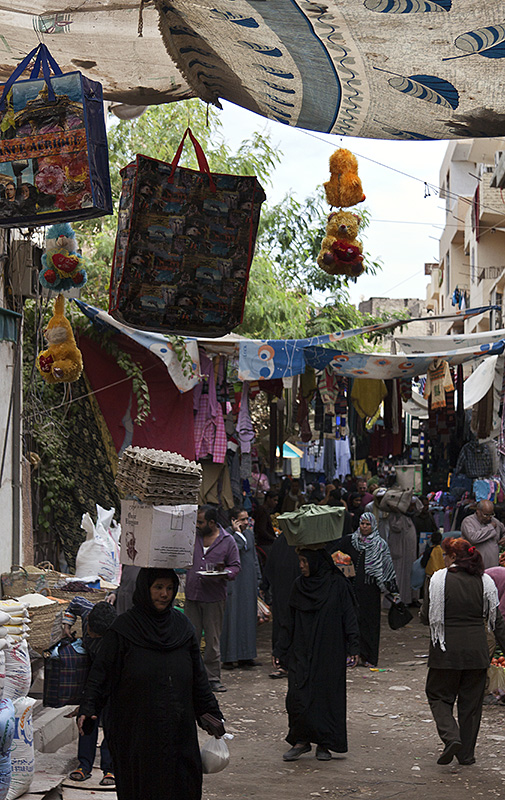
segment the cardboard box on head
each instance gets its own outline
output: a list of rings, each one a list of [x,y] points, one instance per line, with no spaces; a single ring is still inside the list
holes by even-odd
[[[142,567],[173,568],[185,568],[192,564],[196,531],[197,505],[188,505],[156,506],[133,500],[122,500],[121,505],[121,564]]]

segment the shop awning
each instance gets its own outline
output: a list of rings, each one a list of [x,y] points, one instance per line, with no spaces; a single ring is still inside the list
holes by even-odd
[[[220,97],[287,125],[340,135],[413,140],[500,136],[503,132],[502,63],[505,32],[502,10],[491,0],[473,3],[450,0],[361,0],[352,4],[328,0],[324,4],[302,0],[210,0],[180,0],[145,2],[138,0],[96,0],[92,3],[58,0],[36,0],[27,5],[19,0],[3,0],[0,21],[1,79],[5,79],[19,61],[42,38],[65,71],[80,69],[88,76],[103,81],[106,99],[135,105],[168,102],[195,95],[218,106]]]

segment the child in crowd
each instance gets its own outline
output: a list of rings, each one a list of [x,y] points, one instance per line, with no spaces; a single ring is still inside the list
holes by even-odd
[[[445,564],[443,551],[441,546],[442,538],[442,534],[438,531],[432,533],[429,541],[426,547],[421,560],[421,566],[425,568],[426,577],[429,581],[433,574],[440,569],[444,568]]]
[[[64,636],[72,636],[71,630],[78,616],[82,622],[82,639],[84,647],[92,663],[98,651],[103,637],[108,628],[112,625],[117,615],[114,606],[105,601],[95,604],[80,596],[73,598],[63,616],[62,632]],[[100,719],[98,719],[94,729],[91,733],[79,736],[78,747],[78,753],[79,767],[70,773],[70,779],[79,782],[85,781],[91,777],[95,757]],[[115,786],[115,780],[111,755],[104,735],[100,748],[100,766],[104,776],[99,783],[103,786]]]

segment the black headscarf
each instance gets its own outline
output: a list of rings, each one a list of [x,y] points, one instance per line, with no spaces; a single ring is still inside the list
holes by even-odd
[[[333,581],[338,578],[338,574],[343,575],[335,566],[331,557],[325,549],[312,550],[308,549],[298,549],[298,554],[307,559],[310,572],[308,576],[301,575],[295,581],[290,600],[291,606],[302,611],[317,611],[325,604],[329,596]]]
[[[194,633],[193,627],[182,613],[172,608],[173,601],[165,611],[157,611],[151,600],[150,589],[153,583],[160,578],[170,578],[174,584],[174,599],[177,593],[179,582],[177,574],[172,569],[141,568],[137,577],[135,590],[133,596],[133,608],[118,617],[112,628],[122,636],[138,646],[156,650],[175,650],[190,640]]]

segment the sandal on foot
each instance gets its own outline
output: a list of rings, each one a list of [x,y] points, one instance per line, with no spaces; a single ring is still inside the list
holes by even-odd
[[[269,678],[275,679],[286,678],[288,674],[288,672],[284,670],[280,669],[277,670],[269,674]]]
[[[111,772],[105,772],[103,776],[103,777],[99,783],[99,785],[104,786],[111,786],[115,785],[115,777],[113,773]]]
[[[69,775],[69,779],[77,782],[81,782],[86,780],[91,777],[91,773],[86,772],[83,768],[79,767],[79,768],[73,771]]]

